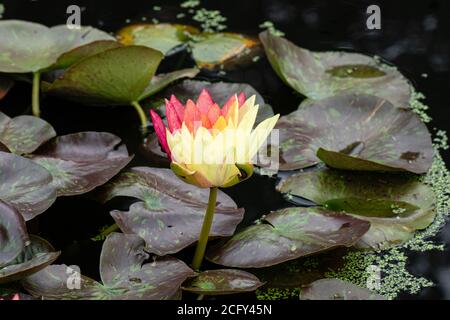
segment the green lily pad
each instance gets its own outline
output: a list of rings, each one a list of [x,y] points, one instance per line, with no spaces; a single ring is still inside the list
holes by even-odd
[[[273,35],[269,32],[260,33],[260,39],[264,47],[267,56],[274,70],[284,82],[298,92],[314,100],[326,98],[344,91],[349,91],[362,94],[376,95],[389,101],[396,107],[408,107],[412,91],[412,87],[408,80],[396,69],[383,63],[377,58],[355,53],[334,51],[320,52],[315,52],[302,48],[283,38]]]
[[[137,234],[146,241],[148,252],[160,255],[175,253],[197,241],[202,225],[207,204],[208,190],[198,188],[181,182],[170,169],[143,167],[135,167],[121,174],[100,190],[100,197],[103,202],[118,196],[128,196],[142,200],[131,205],[128,211],[115,210],[110,213],[122,231],[129,234]],[[217,205],[211,230],[210,237],[220,237],[231,236],[242,219],[244,210],[238,208],[231,198],[222,192],[218,192]]]
[[[13,87],[14,83],[14,80],[5,76],[1,75],[0,76],[0,100],[4,98],[12,87]]]
[[[250,273],[241,270],[229,269],[220,269],[216,270],[208,270],[201,273],[193,279],[189,279],[182,287],[183,290],[198,294],[209,295],[220,295],[231,294],[255,291],[258,288],[265,284],[258,280],[258,278]]]
[[[24,288],[30,292],[33,296],[53,300],[154,300],[171,299],[179,293],[180,286],[188,278],[196,274],[180,260],[170,257],[158,257],[149,262],[145,261],[150,257],[144,250],[144,241],[137,236],[112,233],[104,242],[100,260],[100,272],[103,284],[84,276],[80,275],[79,270],[76,266],[52,265],[22,281]],[[80,276],[80,289],[69,288],[68,283],[72,283],[74,276]]]
[[[144,97],[148,97],[160,91],[166,87],[171,83],[178,79],[185,78],[193,78],[199,73],[199,69],[195,68],[191,68],[189,69],[184,69],[164,74],[160,74],[152,78],[150,83],[145,90],[142,96]]]
[[[27,242],[28,242],[28,235],[26,231],[26,227],[25,222],[21,214],[15,208],[0,200],[0,271],[0,275],[3,266],[18,256]]]
[[[300,300],[386,300],[386,298],[367,289],[355,285],[349,282],[337,279],[321,279],[301,288]]]
[[[174,49],[187,43],[192,35],[200,33],[198,29],[192,26],[176,24],[167,24],[163,23],[161,24],[135,24],[124,27],[117,32],[117,36],[120,42],[126,45],[140,45],[149,47],[157,50],[161,52],[165,55],[169,54]]]
[[[56,199],[56,191],[52,184],[52,177],[48,171],[44,168],[30,160],[10,153],[0,152],[0,199],[8,203],[17,209],[23,216],[26,220],[30,220],[50,207]]]
[[[302,104],[297,111],[280,118],[276,126],[280,131],[280,170],[290,170],[308,167],[323,161],[329,166],[340,169],[351,170],[376,171],[407,171],[415,173],[424,173],[430,168],[434,152],[430,135],[425,125],[416,114],[407,109],[396,108],[386,100],[373,96],[353,94],[338,94],[332,97],[316,101],[307,101]]]
[[[56,132],[50,124],[44,120],[37,117],[24,115],[25,116],[19,116],[12,119],[0,111],[0,142],[7,146],[9,150],[13,153],[21,155],[30,153],[36,150],[43,143],[56,136]]]
[[[360,239],[369,228],[369,223],[347,215],[330,211],[316,207],[310,208],[293,207],[275,211],[267,215],[255,225],[251,226],[236,234],[226,242],[216,245],[207,252],[207,259],[214,263],[231,267],[252,268],[257,268],[271,266],[290,260],[342,246],[351,246]]]
[[[104,32],[91,27],[82,27],[79,29],[70,29],[65,25],[56,26],[49,28],[43,25],[31,22],[15,20],[2,20],[0,23],[0,56],[0,72],[15,73],[23,73],[38,72],[51,69],[61,55],[77,47],[99,40],[115,40],[112,36]]]
[[[53,178],[51,184],[57,191],[58,196],[62,196],[75,195],[85,193],[105,183],[118,173],[124,167],[130,162],[133,157],[129,155],[126,146],[122,144],[120,138],[112,134],[103,132],[82,132],[58,137],[41,146],[38,150],[28,157],[49,171]]]
[[[230,68],[252,60],[252,59],[259,51],[259,41],[243,35],[235,33],[205,33],[195,37],[194,40],[190,43],[193,57],[196,62],[197,66],[201,68],[214,69],[221,65],[225,67]]]
[[[0,267],[0,283],[16,281],[39,271],[45,268],[58,258],[61,252],[55,252],[55,249],[45,240],[39,237],[31,235],[30,238],[31,242],[25,246],[20,254],[16,258],[5,265]]]
[[[285,179],[277,186],[277,190],[288,195],[306,198],[333,211],[343,211],[354,216],[371,223],[370,229],[358,242],[356,246],[366,248],[383,249],[403,242],[411,238],[416,230],[426,228],[433,220],[435,215],[434,208],[435,199],[431,188],[419,181],[415,176],[404,174],[391,174],[342,171],[327,169],[295,174]]]

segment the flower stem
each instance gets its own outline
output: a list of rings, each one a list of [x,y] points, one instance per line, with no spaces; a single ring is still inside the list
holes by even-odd
[[[40,117],[40,90],[40,72],[34,72],[33,74],[32,95],[32,114],[37,117]]]
[[[195,253],[192,264],[193,270],[199,270],[205,253],[206,247],[208,241],[209,235],[213,220],[216,204],[217,193],[218,187],[214,187],[210,189],[208,204],[203,223]]]
[[[134,101],[130,103],[132,104],[139,116],[141,123],[141,129],[144,131],[146,131],[147,127],[147,118],[141,106],[138,101]]]

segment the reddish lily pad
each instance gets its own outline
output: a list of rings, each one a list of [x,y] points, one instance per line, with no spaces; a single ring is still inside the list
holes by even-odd
[[[339,171],[328,169],[295,174],[282,181],[277,187],[278,191],[288,194],[288,199],[291,195],[305,198],[334,211],[341,211],[351,214],[360,219],[369,221],[371,225],[370,229],[358,242],[356,246],[366,248],[383,249],[403,242],[411,238],[416,230],[424,229],[433,221],[435,214],[434,208],[435,198],[430,187],[422,183],[414,176],[403,174],[392,174]]]
[[[30,160],[10,153],[0,152],[0,185],[0,199],[8,203],[14,207],[24,216],[25,220],[30,220],[50,207],[56,199],[56,191],[52,184],[52,177],[46,169]]]
[[[26,231],[26,227],[25,222],[21,214],[13,207],[0,200],[0,275],[3,267],[5,265],[17,257],[20,253],[25,245],[28,241],[28,235]]]
[[[2,52],[0,59],[0,72],[15,73],[23,73],[38,72],[51,69],[61,55],[77,47],[99,40],[115,40],[112,36],[104,32],[91,27],[82,27],[79,29],[70,29],[65,25],[54,26],[50,28],[43,25],[31,22],[15,20],[2,20],[0,23],[0,52]]]
[[[249,292],[254,291],[265,284],[258,280],[258,278],[250,273],[241,270],[231,269],[220,269],[216,270],[208,270],[201,273],[191,280],[188,280],[182,287],[183,290],[198,294],[209,295],[222,295]]]
[[[39,237],[31,235],[30,238],[31,242],[26,245],[21,252],[15,259],[0,267],[0,283],[16,281],[39,271],[45,268],[58,258],[60,252],[56,252],[54,248],[45,240]]]
[[[335,168],[349,170],[378,171],[407,171],[415,173],[424,173],[430,168],[434,152],[430,135],[425,125],[416,114],[409,110],[395,107],[385,100],[374,96],[351,94],[342,94],[332,97],[317,101],[307,101],[300,106],[298,110],[281,118],[275,127],[280,130],[280,170],[290,170],[308,167],[323,161],[328,165]]]
[[[301,288],[300,300],[386,300],[386,298],[365,288],[360,287],[353,284],[352,283],[337,279],[321,279]]]
[[[298,258],[341,246],[351,246],[360,239],[369,228],[369,223],[344,214],[337,213],[316,207],[310,208],[293,207],[272,212],[255,225],[251,226],[236,234],[226,242],[216,245],[207,252],[207,258],[212,262],[230,267],[253,268],[267,267]]]
[[[100,272],[103,284],[79,274],[79,268],[74,266],[58,265],[52,265],[22,281],[24,286],[33,296],[45,299],[58,300],[152,300],[171,299],[178,294],[180,286],[188,278],[196,274],[180,260],[170,257],[159,257],[147,263],[149,256],[144,250],[145,242],[137,236],[112,233],[104,242],[100,260]],[[71,281],[70,277],[77,273],[80,277],[80,289],[69,288],[67,284]]]
[[[0,111],[0,142],[7,146],[10,151],[19,155],[31,153],[37,149],[40,145],[56,136],[56,132],[50,124],[41,118],[25,115],[16,117],[12,119]]]
[[[104,187],[101,191],[101,197],[104,202],[116,196],[130,196],[142,200],[131,205],[128,212],[115,210],[110,213],[123,232],[130,234],[136,234],[145,239],[148,251],[159,255],[175,253],[197,241],[203,221],[208,199],[208,190],[198,188],[181,182],[171,170],[161,168],[135,167],[121,174]],[[232,199],[222,192],[218,192],[217,205],[210,236],[215,237],[231,236],[242,219],[244,210],[238,209]]]
[[[283,81],[298,92],[314,100],[326,98],[345,91],[349,91],[357,93],[375,95],[390,101],[396,107],[406,107],[409,103],[412,91],[412,87],[408,80],[396,69],[381,62],[379,58],[356,53],[332,51],[324,52],[314,52],[297,46],[288,40],[274,35],[269,32],[260,33],[260,39],[264,47],[267,56],[273,68]]]
[[[112,134],[103,132],[82,132],[58,137],[50,141],[41,147],[33,154],[28,157],[49,171],[53,177],[51,184],[56,189],[59,196],[75,195],[85,193],[105,183],[118,173],[118,172],[130,162],[133,156],[129,156],[126,146],[122,144],[120,138]]]
[[[0,100],[4,98],[12,87],[13,87],[14,83],[14,80],[5,76],[1,75],[0,76]]]

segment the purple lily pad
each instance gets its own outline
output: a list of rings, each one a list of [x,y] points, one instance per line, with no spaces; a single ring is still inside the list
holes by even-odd
[[[303,287],[300,294],[300,300],[386,300],[386,298],[367,289],[355,285],[349,282],[337,279],[321,279]]]
[[[13,207],[0,200],[0,274],[3,267],[5,265],[17,257],[20,253],[25,245],[29,240],[24,219],[20,213]]]

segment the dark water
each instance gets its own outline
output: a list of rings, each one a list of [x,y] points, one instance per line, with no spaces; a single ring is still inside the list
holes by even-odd
[[[277,28],[285,32],[287,38],[304,47],[315,50],[346,49],[380,56],[397,66],[427,98],[426,103],[431,107],[430,114],[434,120],[428,127],[433,133],[435,128],[448,129],[450,101],[450,2],[445,0],[409,1],[284,1],[202,0],[202,7],[220,10],[227,19],[228,30],[256,35],[261,31],[258,26],[267,19],[273,21]],[[124,201],[117,201],[105,207],[80,195],[80,197],[59,198],[51,208],[30,225],[30,232],[38,232],[63,252],[60,261],[69,264],[78,264],[86,275],[98,277],[98,261],[101,243],[88,241],[102,225],[113,222],[108,213],[110,209],[126,209],[129,204]],[[121,2],[106,0],[87,1],[63,0],[3,0],[6,10],[2,18],[28,20],[50,25],[66,23],[66,7],[71,4],[77,4],[83,8],[82,24],[95,26],[107,31],[115,31],[125,24],[127,19],[138,23],[144,16],[149,20],[156,18],[162,22],[192,22],[175,19],[175,15],[180,12],[179,1],[155,1],[129,0]],[[113,132],[123,139],[131,152],[137,155],[131,165],[151,165],[139,152],[140,136],[137,117],[131,107],[86,107],[49,97],[42,101],[43,117],[53,125],[59,134],[89,130]],[[264,58],[257,63],[243,69],[228,73],[221,79],[234,82],[246,82],[255,87],[274,108],[277,113],[286,114],[296,109],[302,99],[278,79]],[[246,209],[245,225],[263,213],[288,205],[274,190],[275,180],[256,176],[250,180],[226,191],[238,204]],[[417,296],[403,295],[399,298],[450,299],[450,253],[448,249],[444,252],[412,253],[409,268],[413,273],[433,280],[438,285],[425,289]],[[11,116],[23,113],[29,108],[29,85],[19,83],[0,104],[0,109]],[[366,30],[366,7],[377,3],[381,7],[382,30]],[[450,245],[450,227],[448,224],[436,239],[440,242]],[[161,71],[169,71],[172,64],[170,60],[161,65]],[[152,9],[155,4],[164,9],[158,13]],[[448,151],[444,156],[448,164],[449,156]],[[202,79],[210,76],[201,74]],[[190,61],[186,60],[184,64],[189,65]]]

